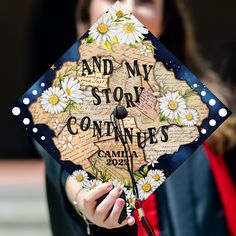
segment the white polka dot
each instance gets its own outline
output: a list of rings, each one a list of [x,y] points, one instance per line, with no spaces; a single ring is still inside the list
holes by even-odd
[[[13,115],[17,116],[20,115],[21,111],[19,107],[14,107],[12,110]]]
[[[35,126],[35,128],[33,128],[33,132],[36,133],[38,132],[38,130]]]
[[[45,85],[45,83],[41,83],[41,87],[44,87]]]
[[[23,101],[24,104],[27,105],[31,102],[30,101],[29,98],[24,98]]]
[[[32,93],[33,95],[37,95],[38,91],[37,93],[37,90],[33,90]]]
[[[45,136],[42,136],[41,139],[42,140],[44,141],[45,140]]]
[[[222,117],[226,117],[227,115],[227,110],[225,108],[221,108],[219,111],[219,115]]]
[[[206,91],[202,91],[201,94],[203,97],[206,96]]]
[[[195,142],[199,141],[198,140],[198,139],[199,138],[195,139]]]
[[[23,122],[25,125],[29,125],[30,124],[30,120],[28,118],[24,118],[23,121]]]
[[[216,121],[213,119],[212,118],[209,122],[210,126],[215,126],[216,125]]]
[[[207,130],[206,129],[202,129],[201,132],[202,134],[206,134],[207,132]]]
[[[192,86],[195,88],[199,87],[198,86],[196,83]]]
[[[213,106],[217,103],[216,102],[215,99],[211,99],[209,102],[210,105]]]

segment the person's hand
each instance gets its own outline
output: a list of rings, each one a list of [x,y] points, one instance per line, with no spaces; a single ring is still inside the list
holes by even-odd
[[[135,222],[134,217],[130,216],[125,219],[121,224],[117,223],[121,214],[123,207],[125,207],[125,201],[121,198],[119,198],[122,192],[122,188],[119,186],[112,189],[113,185],[110,183],[105,183],[87,192],[86,190],[81,190],[77,195],[77,199],[75,199],[77,203],[78,210],[81,211],[84,216],[93,223],[98,226],[103,227],[109,229],[118,228],[122,227],[126,225],[132,226]],[[106,197],[101,203],[97,205],[97,201],[100,197],[109,192],[109,193]],[[67,190],[68,193],[68,187]]]
[[[125,201],[121,198],[119,198],[122,193],[122,188],[119,186],[112,189],[113,185],[110,183],[106,183],[99,186],[88,192],[83,190],[78,194],[77,201],[79,209],[84,215],[88,219],[93,223],[101,227],[108,228],[106,229],[118,228],[122,227],[126,225],[132,225],[136,222],[133,217],[128,217],[119,225],[118,221],[122,211],[123,207],[125,207]],[[105,199],[98,205],[96,200],[98,199],[109,192]],[[113,210],[110,212],[111,208]]]

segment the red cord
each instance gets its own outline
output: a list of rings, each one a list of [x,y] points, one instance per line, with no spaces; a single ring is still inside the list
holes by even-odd
[[[156,236],[156,235],[150,223],[150,222],[144,212],[142,205],[142,201],[140,199],[136,199],[135,202],[135,207],[138,212],[139,220],[143,226],[143,227],[147,233],[148,235],[149,236]]]

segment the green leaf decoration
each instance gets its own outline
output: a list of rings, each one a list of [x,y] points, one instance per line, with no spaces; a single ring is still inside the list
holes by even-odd
[[[112,52],[113,50],[112,51],[112,46],[110,42],[108,41],[107,40],[104,44],[104,47],[108,50]]]
[[[184,99],[188,99],[187,98],[192,96],[198,94],[195,90],[194,92],[194,89],[189,89],[191,90],[186,90],[184,95],[182,96]]]
[[[134,44],[130,44],[128,45],[132,48],[136,48],[138,47]]]
[[[125,21],[121,19],[118,19],[113,21],[116,23],[119,23]]]
[[[93,36],[89,35],[86,40],[86,43],[92,43],[96,41],[91,37]]]
[[[71,109],[73,112],[77,112],[78,113],[80,109],[81,105],[81,104],[74,103],[73,105],[72,103]]]
[[[62,80],[64,79],[62,74],[60,72],[58,77],[60,81],[64,81]]]
[[[160,121],[164,121],[168,120],[168,119],[162,112],[160,115]]]
[[[118,44],[118,38],[119,37],[115,36],[111,38],[112,43],[117,44]]]
[[[92,168],[96,169],[96,161],[97,163],[96,159],[93,164],[92,162]]]
[[[77,66],[73,66],[69,68],[66,68],[66,69],[63,76],[62,75],[63,78],[67,76],[69,76],[75,72],[79,71],[80,70],[75,67]]]
[[[127,16],[122,17],[125,18],[127,20],[131,20],[131,18]]]
[[[130,187],[132,187],[132,182],[131,178],[125,178],[122,182],[125,186]]]
[[[99,176],[98,176],[100,180],[101,178],[102,182],[107,182],[111,179],[111,175],[107,173],[106,169],[105,171],[99,171]]]
[[[68,71],[65,75],[64,73],[64,77],[69,76],[75,72],[71,71],[69,73]]]
[[[146,177],[148,173],[149,169],[148,170],[148,166],[145,166],[143,170],[144,176]]]
[[[64,109],[64,112],[69,112],[71,110],[71,106],[72,106],[70,102],[69,101],[67,105]]]
[[[52,85],[53,87],[57,87],[60,86],[60,80],[57,78],[56,78],[53,83]]]
[[[151,49],[151,53],[154,55],[155,55],[155,51],[156,47],[151,43],[148,41],[143,41],[143,45],[145,45],[150,51]]]
[[[180,116],[178,116],[176,121],[179,126],[183,126],[183,124]]]
[[[96,167],[96,160],[93,162],[89,160],[93,173],[96,179],[98,178],[98,171]]]
[[[133,176],[137,179],[135,180],[138,180],[144,177],[141,173],[137,172],[133,174],[135,175]]]
[[[146,177],[143,175],[145,175],[143,171],[139,171],[139,173],[143,176],[141,177]]]
[[[150,47],[151,51],[152,54],[155,55],[155,47]]]

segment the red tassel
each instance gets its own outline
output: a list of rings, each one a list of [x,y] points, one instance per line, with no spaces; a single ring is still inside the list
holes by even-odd
[[[138,213],[139,219],[148,235],[149,236],[156,236],[156,235],[147,217],[146,216],[142,207],[142,201],[140,199],[136,199],[135,202],[135,208],[137,209]]]

